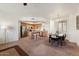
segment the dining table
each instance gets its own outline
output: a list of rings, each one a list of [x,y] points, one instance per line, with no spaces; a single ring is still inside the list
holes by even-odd
[[[62,46],[62,41],[64,40],[63,35],[64,34],[57,34],[59,35],[55,34],[51,34],[53,35],[49,35],[49,43],[50,43]]]

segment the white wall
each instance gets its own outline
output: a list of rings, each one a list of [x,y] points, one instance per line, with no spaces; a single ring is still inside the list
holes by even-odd
[[[67,29],[68,39],[73,42],[76,42],[79,46],[79,30],[76,29],[76,15],[74,14],[75,15],[70,15],[68,19],[67,20]]]
[[[50,20],[50,31],[49,32],[53,34],[55,33],[55,24],[54,20]]]
[[[11,18],[6,17],[8,16],[4,17],[0,16],[0,25],[1,26],[6,26],[4,25],[9,26],[13,27],[12,28],[11,30],[6,31],[6,42],[11,42],[14,41],[18,40],[18,21],[17,20],[19,19],[9,17]],[[5,43],[4,40],[5,42],[5,32],[3,28],[2,30],[0,26],[0,40],[0,44]],[[9,16],[10,16],[10,15],[9,14]]]

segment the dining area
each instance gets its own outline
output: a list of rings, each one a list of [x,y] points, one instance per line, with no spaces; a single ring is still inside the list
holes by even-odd
[[[66,42],[66,34],[49,34],[49,43],[53,45],[54,46],[65,46],[66,44],[65,40]]]

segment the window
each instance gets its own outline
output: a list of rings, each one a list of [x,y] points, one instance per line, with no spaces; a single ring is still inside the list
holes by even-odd
[[[67,21],[59,21],[58,24],[58,29],[59,33],[65,33],[67,30]]]

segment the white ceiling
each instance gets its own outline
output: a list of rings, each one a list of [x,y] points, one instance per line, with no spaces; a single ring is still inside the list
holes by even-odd
[[[42,17],[47,18],[54,17],[58,15],[62,16],[63,15],[67,15],[76,13],[79,9],[79,4],[64,4],[50,3],[28,3],[27,6],[23,6],[23,4],[21,3],[0,3],[0,16],[13,17],[21,17],[19,18],[24,17]]]

